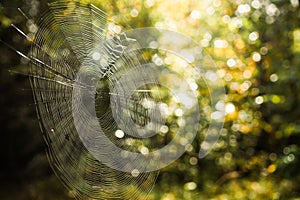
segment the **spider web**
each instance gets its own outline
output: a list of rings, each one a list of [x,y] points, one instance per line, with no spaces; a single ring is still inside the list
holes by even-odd
[[[30,61],[30,79],[36,105],[41,128],[43,130],[48,148],[47,153],[53,169],[57,175],[70,190],[75,197],[79,199],[136,199],[145,198],[154,185],[158,172],[132,174],[115,170],[95,159],[82,143],[75,126],[72,114],[72,91],[75,83],[87,91],[91,90],[94,86],[76,81],[76,75],[82,66],[87,66],[87,76],[104,80],[100,84],[113,83],[121,76],[117,71],[127,70],[145,62],[143,56],[138,52],[124,53],[124,48],[131,48],[137,45],[134,41],[109,29],[109,25],[114,26],[105,13],[92,4],[83,5],[75,1],[59,1],[48,5],[49,9],[43,16],[39,22],[38,30],[35,36],[29,57]],[[123,141],[111,136],[117,128],[109,110],[109,90],[103,86],[96,88],[95,105],[88,109],[96,109],[100,124],[110,139],[117,145],[122,146]],[[145,115],[140,110],[138,115],[134,115],[137,121],[145,123]],[[139,96],[130,100],[134,103],[140,101]],[[94,53],[95,49],[100,50],[102,54]],[[132,113],[135,113],[138,108],[133,107]],[[122,98],[125,102],[127,97]]]

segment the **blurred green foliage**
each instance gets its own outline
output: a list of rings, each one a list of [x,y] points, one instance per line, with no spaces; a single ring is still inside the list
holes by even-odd
[[[178,31],[194,39],[208,52],[215,61],[219,69],[217,73],[223,78],[226,89],[226,122],[222,131],[221,137],[211,153],[203,159],[197,159],[200,141],[200,133],[191,150],[170,166],[162,170],[155,187],[148,198],[166,200],[183,199],[300,199],[300,193],[300,106],[300,85],[299,81],[300,49],[300,8],[298,0],[191,0],[159,0],[121,1],[110,0],[92,2],[105,11],[117,22],[128,28],[133,28],[151,26]],[[71,197],[55,177],[48,164],[44,149],[44,144],[35,115],[35,110],[27,77],[19,74],[26,73],[27,63],[5,45],[1,44],[0,48],[1,78],[1,142],[0,199],[67,199]],[[0,38],[10,46],[25,53],[31,45],[9,24],[14,23],[26,33],[30,33],[30,23],[16,8],[21,8],[31,18],[38,19],[47,2],[32,0],[23,1],[15,0],[11,1],[5,0],[0,2]]]

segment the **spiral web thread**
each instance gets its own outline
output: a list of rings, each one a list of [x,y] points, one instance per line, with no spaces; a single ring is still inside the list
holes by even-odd
[[[145,62],[139,51],[123,54],[125,48],[129,48],[138,44],[124,35],[115,34],[107,28],[110,21],[105,13],[92,4],[83,5],[75,1],[59,1],[48,5],[49,9],[40,20],[38,30],[33,41],[32,49],[29,57],[31,66],[30,73],[32,86],[41,128],[43,130],[48,147],[48,156],[53,169],[57,175],[70,190],[75,197],[79,199],[139,199],[147,197],[155,182],[158,172],[132,174],[118,171],[108,167],[94,158],[82,143],[77,133],[72,114],[72,93],[76,75],[83,65],[87,66],[88,75],[114,82],[119,78],[113,74],[122,67],[126,70]],[[109,109],[99,108],[99,122],[107,134],[112,134],[117,127],[112,118]],[[110,95],[108,91],[98,87],[96,100],[102,101],[100,107],[107,103],[106,97]],[[101,58],[94,59],[100,55],[93,54],[93,49],[98,49],[101,43],[103,48]],[[79,83],[83,90],[90,90],[95,86]],[[121,146],[123,141],[108,136],[113,141]]]

